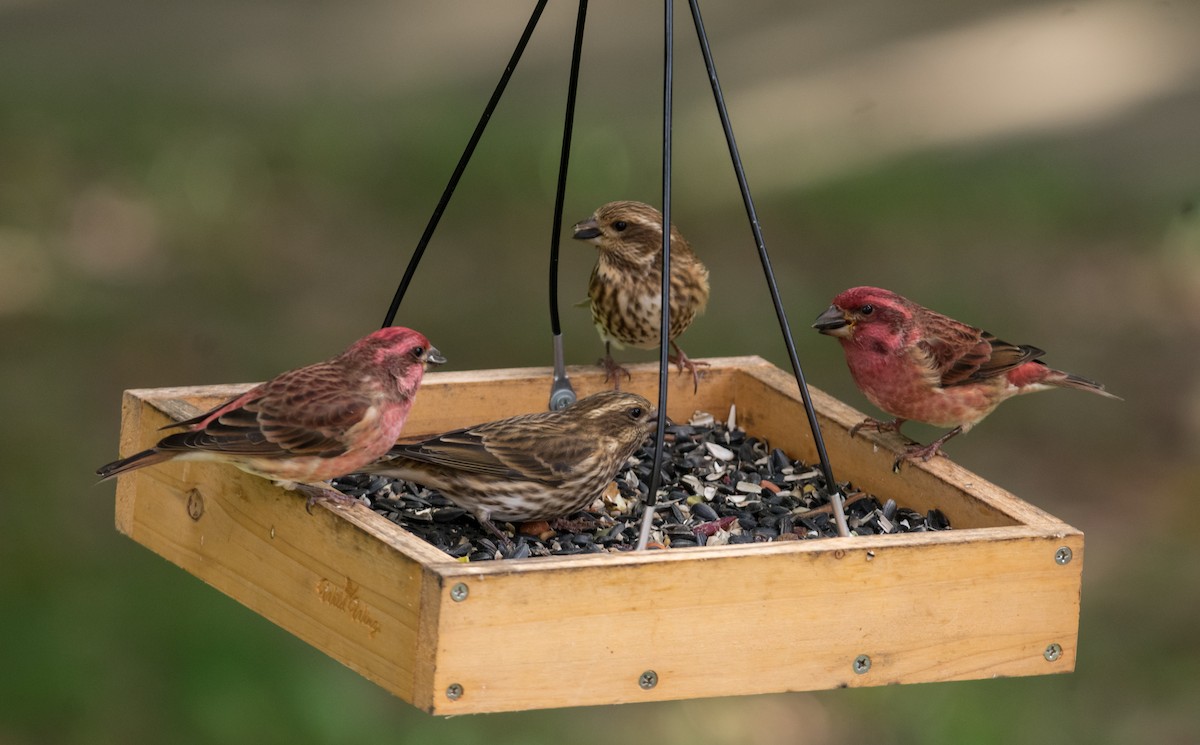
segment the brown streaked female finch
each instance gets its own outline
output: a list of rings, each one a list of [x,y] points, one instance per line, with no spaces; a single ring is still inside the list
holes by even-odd
[[[953,429],[927,446],[910,443],[902,459],[929,461],[952,436],[967,432],[1005,400],[1016,395],[1056,388],[1073,388],[1116,399],[1101,384],[1047,366],[1039,359],[1045,352],[1034,346],[1009,344],[987,332],[941,315],[888,290],[872,287],[856,287],[840,293],[812,325],[822,333],[836,337],[843,348],[849,369],[858,387],[874,405],[896,418],[889,423],[868,418],[851,429],[851,436],[861,428],[900,432],[900,425],[910,420]]]
[[[174,459],[221,461],[309,495],[309,507],[317,500],[342,503],[350,498],[330,488],[312,485],[353,472],[384,455],[397,441],[427,367],[446,361],[421,333],[402,327],[386,327],[359,340],[331,360],[288,371],[207,412],[163,429],[182,427],[185,431],[165,436],[154,447],[98,468],[97,472],[104,480],[125,472]]]
[[[574,225],[572,237],[593,243],[598,249],[598,261],[591,274],[587,296],[594,322],[605,345],[605,356],[600,362],[619,391],[620,375],[629,373],[612,359],[610,347],[658,348],[660,344],[663,223],[662,213],[650,205],[632,201],[618,201],[603,205],[589,218]],[[669,360],[692,373],[694,388],[698,390],[699,368],[708,364],[689,359],[675,341],[705,309],[709,294],[708,271],[673,224],[671,230],[671,271],[669,301],[669,338],[672,351]]]
[[[384,459],[360,470],[414,482],[440,491],[446,498],[473,515],[485,529],[504,540],[509,540],[491,521],[525,522],[563,517],[589,505],[606,489],[622,466],[654,430],[657,414],[645,397],[630,393],[607,391],[586,397],[561,410],[521,415],[449,432],[420,442],[395,445]]]

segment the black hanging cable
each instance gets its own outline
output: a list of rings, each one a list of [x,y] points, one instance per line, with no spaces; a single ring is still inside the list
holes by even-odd
[[[558,282],[558,268],[564,204],[580,65],[587,9],[587,0],[580,0],[577,16],[570,71],[553,221],[549,269],[549,298],[554,357],[554,374],[549,403],[550,410],[559,410],[576,401],[576,395],[566,374],[559,311]]]
[[[418,243],[386,314],[383,326],[389,326],[393,324],[397,312],[422,256],[461,177],[504,91],[548,1],[539,0],[511,57],[444,191]]]
[[[779,292],[730,122],[697,0],[688,0],[719,115],[745,207],[779,324],[805,409],[822,469],[839,534],[844,537],[849,535],[841,500],[841,495],[834,478],[815,411],[799,360]]]
[[[673,75],[673,0],[665,0],[664,35],[665,39],[663,113],[663,144],[662,159],[663,181],[662,188],[663,200],[661,301],[658,412],[653,463],[636,550],[645,549],[648,542],[654,515],[660,478],[664,443],[669,365],[668,361],[670,304],[669,299],[670,284],[671,204]]]

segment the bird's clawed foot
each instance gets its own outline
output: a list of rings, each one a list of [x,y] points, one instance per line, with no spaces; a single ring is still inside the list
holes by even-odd
[[[313,506],[319,502],[324,502],[335,507],[346,507],[354,504],[357,500],[331,487],[326,487],[309,484],[297,484],[294,490],[306,496],[306,511],[311,515]]]
[[[907,420],[899,418],[886,422],[869,417],[851,427],[849,431],[850,436],[853,437],[862,429],[867,429],[882,433],[889,432],[894,432],[899,434],[911,443],[914,442],[900,432],[901,425]]]
[[[941,450],[941,441],[936,441],[928,445],[923,446],[917,445],[911,445],[906,448],[904,458],[908,460],[926,462],[938,455],[946,455]]]
[[[497,527],[488,516],[478,516],[477,514],[476,518],[480,525],[493,536],[501,541],[503,546],[511,547],[513,540],[509,534]]]
[[[584,513],[573,519],[566,517],[555,518],[549,522],[549,528],[558,532],[565,532],[575,534],[594,531],[598,524],[596,519],[585,513]]]
[[[703,361],[692,361],[674,342],[670,342],[675,353],[667,357],[668,361],[677,365],[682,375],[685,369],[691,372],[694,384],[694,393],[698,392],[698,385],[701,374],[700,368],[705,368],[710,367],[710,363]]]
[[[924,446],[912,441],[906,447],[904,454],[897,458],[893,465],[893,471],[898,473],[903,461],[918,462],[926,462],[938,455],[946,455],[940,451],[946,441],[963,432],[963,428],[959,425],[929,444]]]
[[[894,473],[899,473],[904,462],[926,462],[934,457],[938,455],[946,455],[940,451],[941,443],[935,442],[924,446],[915,443],[907,446],[905,452],[894,460],[892,469]]]
[[[935,455],[937,448],[933,449],[928,455],[922,456],[926,448],[910,438],[901,431],[901,426],[908,420],[898,417],[890,421],[882,421],[869,417],[850,428],[849,433],[852,438],[861,430],[866,429],[881,433],[894,432],[906,441],[906,452],[894,460],[892,469],[894,473],[898,473],[904,461],[918,459],[927,460]],[[937,441],[939,446],[942,441]]]
[[[605,383],[612,381],[614,384],[614,390],[619,391],[621,383],[621,377],[631,380],[631,375],[627,369],[615,361],[610,354],[607,354],[596,363],[606,371]]]

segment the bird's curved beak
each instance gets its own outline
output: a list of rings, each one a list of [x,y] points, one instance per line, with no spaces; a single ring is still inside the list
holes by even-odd
[[[600,236],[600,232],[599,225],[593,217],[577,223],[573,227],[573,238],[580,240],[592,240]]]
[[[818,316],[812,326],[823,334],[840,337],[848,337],[851,332],[851,323],[842,310],[835,305],[831,306]]]
[[[437,348],[431,346],[427,351],[425,357],[425,366],[427,369],[432,365],[434,366],[446,363],[446,359]]]

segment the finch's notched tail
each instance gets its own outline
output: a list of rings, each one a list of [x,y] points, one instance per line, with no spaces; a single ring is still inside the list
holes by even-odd
[[[1117,400],[1123,400],[1118,396],[1106,391],[1104,385],[1094,381],[1069,373],[1061,373],[1061,379],[1049,378],[1045,381],[1057,386],[1081,390],[1093,393],[1109,398]]]
[[[103,481],[125,472],[164,461],[171,455],[152,448],[102,466],[95,471]]]
[[[1050,386],[1076,389],[1118,400],[1123,399],[1106,391],[1103,384],[1060,370],[1049,367],[1040,360],[1030,360],[1009,371],[1007,380],[1023,392],[1043,390],[1042,386]]]

